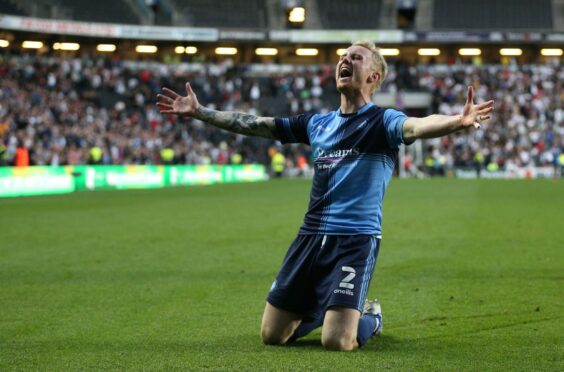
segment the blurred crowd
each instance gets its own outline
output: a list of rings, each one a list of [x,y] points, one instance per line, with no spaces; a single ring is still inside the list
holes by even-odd
[[[170,64],[99,59],[69,59],[30,56],[0,58],[0,165],[132,164],[217,164],[260,163],[280,169],[281,158],[284,170],[292,174],[306,173],[310,169],[311,155],[307,146],[294,145],[282,148],[277,142],[231,134],[193,120],[160,115],[155,105],[155,96],[164,85],[182,93],[186,81],[190,81],[201,103],[211,108],[241,111],[264,116],[291,115],[304,112],[326,112],[337,108],[339,104],[333,74],[334,66],[285,66],[272,70],[257,65],[238,65],[228,62],[213,64]],[[561,65],[492,65],[484,66],[462,65],[417,65],[391,64],[389,76],[382,88],[383,92],[426,91],[432,94],[432,107],[426,113],[458,114],[462,111],[467,85],[476,87],[476,100],[496,99],[496,110],[493,119],[480,130],[427,141],[419,157],[412,145],[408,147],[404,163],[408,171],[441,174],[454,167],[481,167],[493,170],[517,167],[559,165],[564,148],[564,70]],[[399,109],[410,110],[398,101]]]
[[[495,111],[490,120],[482,124],[482,129],[427,141],[425,151],[425,157],[422,167],[432,174],[441,174],[456,167],[472,167],[493,171],[502,169],[511,171],[520,168],[529,167],[552,166],[556,168],[564,167],[564,70],[561,65],[537,65],[485,66],[481,67],[464,65],[436,66],[411,68],[408,74],[411,85],[432,92],[432,112],[450,115],[461,113],[465,102],[467,85],[473,85],[476,91],[475,100],[481,102],[491,99],[495,99]]]

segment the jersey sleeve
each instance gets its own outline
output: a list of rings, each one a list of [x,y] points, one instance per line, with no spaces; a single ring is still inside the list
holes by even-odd
[[[289,143],[301,143],[309,145],[310,143],[308,133],[308,124],[313,114],[303,114],[286,118],[275,118],[275,123],[279,136],[280,141],[284,144]]]
[[[393,109],[387,109],[384,114],[384,124],[386,131],[386,136],[388,143],[391,148],[397,149],[399,145],[404,144],[403,133],[403,125],[405,121],[408,117],[403,112]]]

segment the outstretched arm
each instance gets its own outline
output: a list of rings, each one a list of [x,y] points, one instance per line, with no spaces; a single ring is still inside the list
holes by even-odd
[[[192,117],[208,123],[217,127],[223,129],[240,134],[274,139],[278,139],[278,134],[273,117],[263,117],[237,112],[225,112],[209,109],[200,105],[189,83],[186,83],[186,96],[182,96],[168,88],[163,88],[163,94],[157,94],[157,104],[162,114],[173,114],[185,117]]]
[[[411,143],[420,138],[434,138],[444,136],[457,131],[471,127],[480,128],[479,122],[490,118],[490,114],[494,109],[493,104],[493,100],[488,101],[479,105],[474,104],[473,99],[473,88],[468,86],[467,100],[461,115],[432,115],[422,118],[416,118],[410,117],[404,122],[403,133],[405,143]]]

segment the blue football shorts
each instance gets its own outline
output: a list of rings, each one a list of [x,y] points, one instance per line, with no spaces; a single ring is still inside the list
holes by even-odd
[[[330,235],[305,235],[298,235],[289,248],[279,272],[267,297],[267,301],[272,305],[280,309],[295,313],[304,315],[304,320],[317,319],[323,317],[327,309],[335,306],[356,309],[362,313],[368,289],[379,251],[380,241],[380,236],[368,235],[352,235],[348,236]]]

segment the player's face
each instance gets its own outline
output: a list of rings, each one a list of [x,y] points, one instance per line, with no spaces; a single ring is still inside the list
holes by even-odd
[[[337,88],[339,92],[344,93],[363,90],[369,88],[370,85],[375,83],[374,78],[380,79],[380,74],[375,74],[372,62],[372,52],[368,49],[362,46],[350,46],[347,50],[340,58],[335,73]]]

